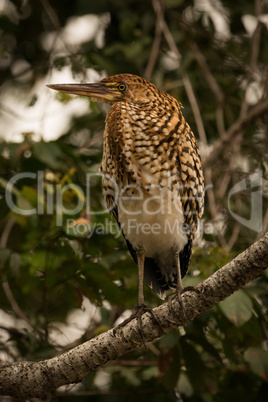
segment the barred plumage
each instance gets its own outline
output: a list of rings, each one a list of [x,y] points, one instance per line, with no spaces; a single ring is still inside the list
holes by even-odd
[[[107,114],[104,134],[103,157],[101,168],[103,175],[103,191],[107,204],[118,223],[125,238],[131,254],[139,268],[139,305],[144,304],[142,284],[144,278],[149,285],[161,298],[165,297],[166,290],[176,288],[182,291],[181,278],[187,273],[192,251],[192,245],[197,228],[198,218],[203,215],[204,184],[201,160],[195,137],[181,112],[182,105],[171,96],[161,91],[153,84],[140,77],[129,74],[119,74],[103,79],[99,84],[55,85],[49,87],[65,92],[88,96],[95,101],[106,102],[112,105]]]

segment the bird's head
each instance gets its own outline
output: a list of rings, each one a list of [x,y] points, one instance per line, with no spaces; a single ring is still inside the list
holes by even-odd
[[[80,84],[62,84],[46,85],[50,88],[62,92],[89,97],[92,100],[96,102],[102,102],[112,104],[118,102],[130,102],[134,104],[141,105],[151,102],[159,101],[159,96],[160,94],[164,95],[155,85],[140,77],[130,74],[119,74],[105,78],[98,83]]]

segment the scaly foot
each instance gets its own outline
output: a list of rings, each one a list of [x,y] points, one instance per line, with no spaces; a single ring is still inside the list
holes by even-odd
[[[182,294],[189,291],[193,291],[197,293],[200,293],[200,291],[193,286],[188,286],[182,289],[183,290],[176,289],[175,293],[173,295],[169,296],[168,301],[169,310],[171,313],[172,309],[172,301],[176,298],[181,308],[183,319],[186,320],[185,308],[184,307],[182,300]]]
[[[159,326],[163,332],[164,334],[164,331],[157,317],[152,308],[151,308],[144,304],[142,304],[137,306],[134,312],[126,319],[114,329],[114,333],[115,333],[115,329],[117,330],[117,329],[121,328],[131,321],[136,318],[138,323],[138,328],[144,347],[146,348],[144,335],[144,331],[143,331],[141,318],[144,313],[149,312],[155,321]]]

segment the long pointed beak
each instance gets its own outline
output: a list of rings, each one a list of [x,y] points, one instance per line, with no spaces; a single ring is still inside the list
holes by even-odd
[[[107,86],[103,83],[94,83],[90,84],[51,84],[46,86],[51,89],[70,94],[78,95],[82,96],[86,96],[90,98],[95,101],[102,102],[114,102],[118,101],[122,99],[122,95],[120,91],[116,88],[112,86]]]

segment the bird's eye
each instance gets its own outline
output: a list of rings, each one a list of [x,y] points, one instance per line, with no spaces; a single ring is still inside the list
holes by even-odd
[[[121,83],[119,84],[118,85],[118,89],[123,92],[126,88],[126,85],[122,83]]]

